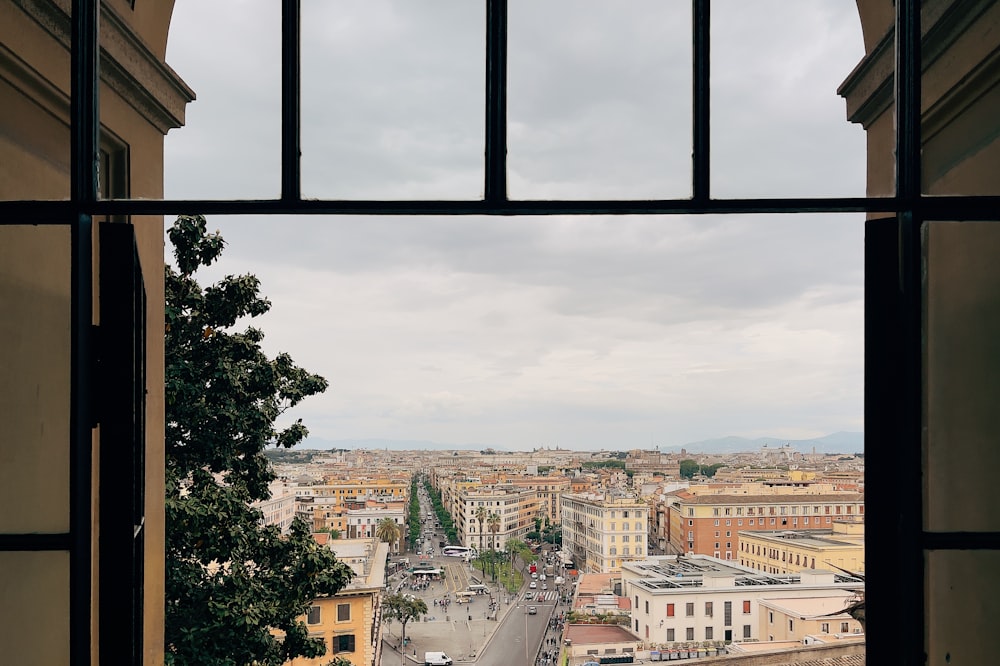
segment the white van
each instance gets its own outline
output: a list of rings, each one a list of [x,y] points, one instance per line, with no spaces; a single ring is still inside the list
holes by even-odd
[[[425,652],[425,666],[452,666],[453,661],[445,652]]]

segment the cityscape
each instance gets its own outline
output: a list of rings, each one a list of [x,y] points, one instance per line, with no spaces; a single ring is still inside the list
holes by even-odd
[[[314,538],[354,570],[354,580],[334,596],[315,599],[304,617],[310,636],[324,641],[326,656],[290,660],[294,666],[327,664],[339,657],[357,666],[450,666],[454,664],[560,666],[681,660],[709,663],[797,663],[820,658],[847,665],[864,656],[864,454],[801,452],[788,444],[728,454],[645,450],[585,452],[543,447],[528,451],[467,450],[309,449],[267,451],[276,475],[270,500],[256,503],[265,523],[287,529],[296,517],[310,524]]]

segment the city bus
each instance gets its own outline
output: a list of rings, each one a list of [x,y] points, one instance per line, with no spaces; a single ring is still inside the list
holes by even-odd
[[[468,547],[448,545],[444,547],[442,551],[442,555],[447,556],[456,557],[473,558],[477,557],[477,553],[475,549]]]

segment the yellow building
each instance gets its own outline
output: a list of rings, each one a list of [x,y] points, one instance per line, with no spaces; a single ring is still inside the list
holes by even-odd
[[[327,544],[337,555],[340,560],[350,566],[356,574],[352,582],[334,596],[314,600],[306,616],[298,618],[306,623],[311,637],[323,639],[327,652],[323,657],[310,659],[301,657],[285,662],[290,666],[324,666],[337,657],[348,659],[355,666],[378,666],[381,659],[381,605],[385,582],[385,565],[389,545],[374,539],[340,539],[331,541]]]
[[[747,531],[740,532],[738,557],[740,564],[768,573],[793,573],[807,569],[820,569],[835,567],[853,572],[864,572],[865,555],[864,548],[864,523],[860,521],[839,521],[833,523],[832,529],[803,530]]]
[[[831,642],[838,638],[858,636],[860,640],[864,632],[861,624],[844,610],[858,598],[853,593],[841,596],[763,599],[759,601],[758,632],[761,641],[794,641],[802,643],[823,642]]]

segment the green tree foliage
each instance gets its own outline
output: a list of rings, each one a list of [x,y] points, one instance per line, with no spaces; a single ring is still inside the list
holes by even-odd
[[[700,465],[695,460],[689,459],[680,461],[680,477],[691,479],[699,472]]]
[[[275,477],[263,452],[268,445],[291,447],[308,433],[300,420],[279,429],[274,423],[287,409],[327,388],[327,381],[296,366],[286,353],[269,359],[259,348],[264,334],[252,326],[238,331],[236,322],[266,313],[271,304],[258,294],[259,282],[253,275],[228,276],[204,290],[195,279],[196,270],[217,260],[225,244],[219,233],[209,234],[202,216],[181,216],[169,230],[177,269],[167,266],[165,278],[166,466],[166,608],[165,641],[166,663],[177,665],[278,665],[295,656],[317,657],[324,654],[324,642],[309,638],[306,625],[298,620],[315,597],[337,593],[353,574],[331,551],[316,544],[306,523],[296,520],[284,537],[276,527],[261,525],[262,513],[249,505],[270,496],[268,485]]]
[[[582,467],[586,469],[590,469],[611,468],[623,470],[625,469],[625,461],[621,459],[606,459],[608,460],[596,461],[587,461],[582,463]]]
[[[405,636],[406,626],[410,621],[418,619],[428,613],[428,607],[422,599],[399,593],[384,596],[382,604],[384,616],[401,623],[401,643],[405,643]]]

